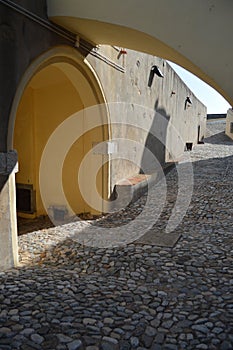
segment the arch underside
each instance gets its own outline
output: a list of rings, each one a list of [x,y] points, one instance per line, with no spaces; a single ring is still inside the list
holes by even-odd
[[[231,40],[231,14],[233,10],[233,4],[229,1],[213,1],[211,5],[210,1],[203,2],[202,0],[192,1],[183,0],[178,3],[167,0],[159,1],[148,1],[143,3],[143,8],[140,1],[115,2],[107,0],[97,1],[93,7],[91,0],[66,1],[60,0],[48,0],[48,12],[50,20],[87,39],[96,44],[117,45],[140,51],[170,60],[190,71],[218,91],[229,103],[233,106],[233,90],[232,86],[233,72],[232,68],[233,52],[230,44]]]
[[[35,217],[48,214],[48,210],[53,209],[51,215],[62,208],[66,211],[65,204],[53,186],[51,179],[55,181],[58,176],[56,167],[48,167],[48,180],[47,189],[51,199],[48,208],[41,197],[40,184],[40,163],[45,148],[50,138],[56,131],[58,127],[76,113],[78,126],[84,129],[85,123],[85,108],[104,102],[104,97],[98,84],[89,68],[85,67],[85,63],[78,59],[74,61],[64,55],[59,57],[53,57],[47,61],[43,61],[28,78],[22,93],[18,98],[13,137],[13,147],[18,151],[19,161],[19,171],[16,177],[18,200],[18,213],[24,217]],[[73,213],[85,213],[100,214],[94,209],[83,198],[78,183],[78,173],[80,165],[84,157],[92,148],[94,143],[101,142],[108,138],[108,125],[106,120],[107,116],[102,114],[99,122],[99,126],[82,134],[72,145],[67,152],[62,169],[62,189]],[[108,195],[108,164],[105,164],[99,172],[96,179],[96,186],[101,197],[106,199]],[[60,139],[58,147],[53,149],[51,155],[51,162],[59,156],[59,148],[65,140]],[[85,186],[89,186],[87,177]]]

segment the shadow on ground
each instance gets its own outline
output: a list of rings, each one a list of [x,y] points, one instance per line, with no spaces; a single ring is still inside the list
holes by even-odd
[[[121,247],[107,249],[89,248],[79,244],[70,238],[61,238],[60,242],[56,242],[56,227],[52,236],[43,238],[43,232],[19,237],[24,253],[38,259],[29,259],[27,264],[17,269],[13,269],[0,274],[0,349],[9,350],[51,349],[55,350],[74,349],[127,350],[143,348],[155,350],[172,349],[188,349],[233,350],[233,312],[232,297],[233,293],[232,266],[232,210],[233,156],[198,161],[193,163],[195,179],[192,201],[183,220],[176,230],[183,235],[178,243],[172,248],[132,244]],[[173,172],[167,175],[168,191],[167,203],[155,227],[162,231],[176,200],[176,180]],[[33,248],[38,245],[38,256],[33,255]],[[54,237],[55,241],[53,247],[48,243]]]
[[[206,138],[204,140],[205,143],[214,144],[224,144],[224,145],[228,144],[232,144],[233,142],[225,133],[224,131],[219,133]]]
[[[49,228],[54,227],[53,223],[51,221],[48,216],[40,216],[40,217],[33,219],[27,219],[19,217],[17,218],[18,234],[19,236],[25,234],[38,230],[48,229]]]

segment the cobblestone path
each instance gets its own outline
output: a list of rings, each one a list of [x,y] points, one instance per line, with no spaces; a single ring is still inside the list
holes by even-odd
[[[176,229],[176,233],[180,233],[181,237],[173,248],[141,244],[135,242],[121,247],[98,248],[82,245],[73,238],[73,232],[93,226],[91,222],[80,222],[69,224],[64,227],[50,228],[20,236],[19,241],[21,267],[0,273],[0,350],[17,349],[23,350],[44,349],[54,350],[99,349],[107,350],[124,349],[151,349],[155,350],[212,349],[228,350],[233,349],[233,208],[232,202],[233,188],[233,143],[221,132],[224,125],[216,123],[208,124],[209,133],[204,145],[197,145],[191,153],[194,171],[194,187],[192,201],[183,220]],[[98,230],[107,226],[110,234],[112,228],[127,223],[141,212],[145,201],[145,196],[117,214],[109,216],[97,222]],[[163,231],[176,198],[177,171],[173,169],[166,177],[168,189],[167,202],[154,228]],[[120,226],[124,234],[125,225]]]

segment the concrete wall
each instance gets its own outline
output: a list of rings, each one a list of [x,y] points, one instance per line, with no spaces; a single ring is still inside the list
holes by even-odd
[[[230,108],[227,112],[226,125],[226,135],[230,137],[232,140],[233,138],[233,110],[231,109]]]
[[[157,171],[158,166],[155,162],[152,155],[147,150],[149,149],[159,162],[163,165],[168,162],[174,161],[180,158],[184,151],[186,142],[191,142],[195,145],[198,141],[198,127],[200,127],[199,136],[199,142],[205,136],[206,108],[195,96],[174,71],[165,60],[127,49],[127,54],[120,54],[116,47],[106,46],[101,46],[98,51],[125,69],[124,73],[90,56],[86,57],[95,69],[101,81],[107,100],[110,104],[110,116],[111,122],[112,138],[121,138],[133,140],[144,145],[144,149],[131,149],[131,156],[125,150],[125,155],[134,161],[116,160],[112,161],[111,168],[111,188],[121,179],[143,171],[149,174]],[[164,78],[154,75],[152,86],[148,88],[148,81],[152,65],[157,65],[163,74]],[[185,101],[188,95],[193,103],[185,107]],[[144,130],[133,126],[142,125]],[[116,121],[123,124],[114,125]],[[128,147],[121,144],[117,147]],[[117,149],[121,153],[122,149]],[[117,104],[110,103],[117,102]]]
[[[4,154],[11,149],[12,144],[8,135],[12,135],[13,131],[13,120],[10,121],[10,113],[18,85],[29,65],[40,55],[56,45],[69,45],[70,41],[54,32],[52,32],[38,23],[11,8],[5,3],[0,3],[0,74],[1,78],[0,89],[0,152]],[[0,269],[6,269],[17,263],[17,232],[15,206],[15,189],[14,172],[4,173],[0,172],[0,238],[1,242],[0,253]],[[25,0],[17,0],[15,3],[28,9],[34,13],[46,19],[47,15],[46,0],[37,1]]]

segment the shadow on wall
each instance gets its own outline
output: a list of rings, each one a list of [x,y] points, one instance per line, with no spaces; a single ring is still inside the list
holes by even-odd
[[[166,148],[167,130],[170,117],[166,112],[166,110],[162,108],[158,108],[159,103],[158,98],[155,103],[154,109],[155,113],[154,115],[152,124],[145,143],[145,148],[142,156],[140,173],[150,174],[158,171],[158,162],[164,167],[166,156]]]

